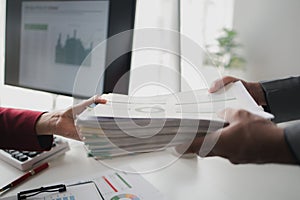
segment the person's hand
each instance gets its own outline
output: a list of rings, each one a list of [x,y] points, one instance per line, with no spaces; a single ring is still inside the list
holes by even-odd
[[[250,94],[256,102],[257,104],[262,106],[267,105],[265,97],[261,84],[257,82],[247,82],[243,80],[234,77],[228,76],[226,76],[221,79],[214,81],[209,89],[209,92],[213,93],[219,90],[230,83],[236,82],[237,81],[241,81]]]
[[[191,145],[186,151],[185,153],[196,153],[201,156],[220,156],[226,158],[234,164],[247,163],[296,163],[295,158],[293,157],[285,140],[283,130],[270,121],[243,110],[226,109],[225,111],[220,114],[230,125],[213,133],[208,134],[206,137],[210,137],[213,139],[217,140],[210,152],[206,155],[202,155],[200,148],[204,141],[204,137],[199,137],[195,139]],[[178,146],[177,151],[180,151],[180,146]],[[187,149],[182,146],[182,149]]]
[[[98,96],[94,96],[87,100],[82,102],[81,103],[74,106],[65,110],[46,113],[43,114],[39,119],[36,124],[36,131],[38,135],[51,135],[55,134],[59,135],[73,139],[80,140],[80,138],[77,132],[76,128],[74,124],[74,117],[82,112],[90,105],[94,103],[98,104],[99,103],[105,104],[106,102],[107,101]]]

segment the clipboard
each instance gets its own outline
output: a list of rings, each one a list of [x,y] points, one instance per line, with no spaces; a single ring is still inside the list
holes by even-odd
[[[94,182],[92,181],[86,181],[88,182],[83,182],[67,185],[62,184],[43,187],[33,189],[19,192],[17,196],[13,196],[1,199],[2,200],[25,200],[23,199],[30,200],[50,200],[54,199],[65,200],[84,200],[88,199],[99,200],[104,200],[104,199],[101,193]]]
[[[136,173],[126,173],[129,172],[134,172],[135,170],[130,167],[122,168],[128,172],[122,171],[109,170],[103,173],[102,172],[86,179],[77,181],[68,181],[63,184],[46,186],[20,192],[19,195],[25,195],[27,200],[41,200],[39,199],[48,200],[84,200],[88,199],[95,200],[119,200],[123,199],[146,200],[151,200],[155,199],[164,200],[166,199],[162,193],[151,184],[143,178],[140,174]],[[17,195],[6,198],[0,200],[19,200]]]

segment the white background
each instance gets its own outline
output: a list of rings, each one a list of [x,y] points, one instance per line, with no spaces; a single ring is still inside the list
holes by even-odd
[[[246,53],[247,65],[246,75],[248,80],[266,80],[294,75],[300,75],[300,66],[299,62],[300,46],[300,0],[235,0],[234,17],[233,27],[238,31],[240,37],[240,41],[244,44]]]

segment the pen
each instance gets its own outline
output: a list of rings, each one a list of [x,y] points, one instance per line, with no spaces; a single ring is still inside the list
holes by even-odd
[[[0,189],[0,192],[3,192],[16,186],[23,182],[30,177],[40,172],[49,167],[49,164],[47,163],[45,163],[29,171],[23,175],[7,185]]]

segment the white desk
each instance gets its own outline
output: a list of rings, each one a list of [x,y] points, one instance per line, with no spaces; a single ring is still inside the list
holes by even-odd
[[[299,186],[300,184],[300,168],[297,166],[288,166],[268,164],[269,165],[232,165],[226,160],[219,158],[209,158],[205,159],[197,158],[187,159],[181,158],[171,165],[163,169],[150,173],[142,174],[146,179],[160,190],[165,195],[167,200],[200,199],[220,199],[224,200],[243,199],[270,199],[274,200],[279,199],[300,199],[300,194]],[[3,197],[15,194],[25,189],[33,188],[48,184],[55,183],[66,180],[80,179],[106,170],[107,167],[91,158],[88,158],[81,142],[71,142],[71,150],[64,155],[51,163],[49,168],[8,193]],[[106,164],[113,165],[121,165],[128,164],[132,166],[137,166],[141,168],[146,167],[153,162],[161,162],[164,158],[174,156],[168,152],[160,152],[114,159],[110,160],[106,160]],[[0,160],[0,186],[4,185],[21,175],[21,172],[5,163]]]

